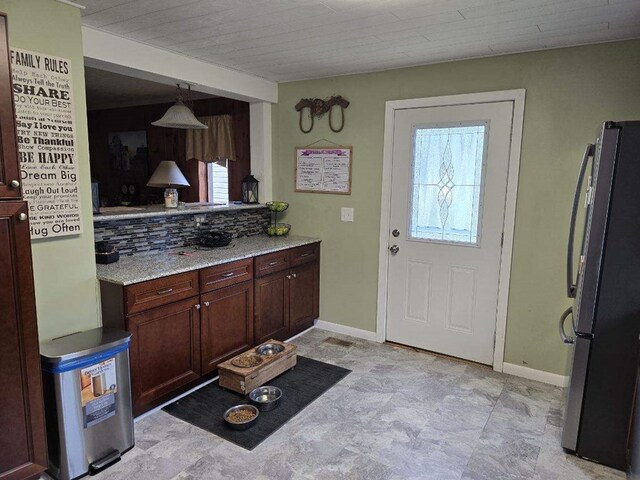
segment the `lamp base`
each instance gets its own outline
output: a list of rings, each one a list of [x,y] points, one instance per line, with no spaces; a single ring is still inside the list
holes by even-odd
[[[164,192],[165,208],[178,208],[178,190],[174,188],[166,188]]]

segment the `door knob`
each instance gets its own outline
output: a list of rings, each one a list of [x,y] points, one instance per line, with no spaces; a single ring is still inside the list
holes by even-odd
[[[395,255],[399,252],[399,248],[398,245],[394,245],[389,248],[391,249],[389,249],[392,254]]]
[[[18,215],[18,219],[21,221],[26,221],[28,217],[26,213],[21,213]]]
[[[393,237],[398,237],[400,234],[399,230],[395,229],[392,232]]]
[[[14,188],[18,188],[20,185],[19,181],[16,180],[12,180],[9,184],[10,187],[16,189]]]
[[[201,308],[201,305],[200,304],[197,304],[193,306],[198,310],[202,309]]]

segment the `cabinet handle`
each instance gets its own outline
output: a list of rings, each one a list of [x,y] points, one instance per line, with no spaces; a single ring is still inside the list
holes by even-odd
[[[193,306],[198,310],[200,310],[201,306],[200,304],[197,304]]]
[[[235,275],[235,272],[230,272],[228,273],[227,273],[221,276],[224,278],[227,278],[231,277]]]
[[[297,278],[297,274],[293,273],[295,274],[292,274],[293,279],[294,278]]]
[[[156,293],[159,295],[165,295],[171,293],[173,290],[173,288],[166,288],[168,289],[159,290],[158,289]]]
[[[210,302],[209,301],[205,301],[204,303],[205,307],[209,307],[210,306]]]
[[[287,275],[286,277],[287,279],[291,279],[293,277],[291,275]]]
[[[271,261],[273,262],[269,262],[268,266],[273,266],[278,264],[278,261]]]
[[[20,182],[16,180],[12,180],[9,184],[10,187],[16,189],[20,187]]]
[[[305,253],[303,253],[299,256],[302,257],[306,257],[312,254],[308,252]]]

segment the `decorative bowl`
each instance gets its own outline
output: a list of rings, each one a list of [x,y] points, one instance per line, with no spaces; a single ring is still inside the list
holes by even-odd
[[[256,353],[259,355],[273,355],[284,351],[284,346],[280,344],[274,343],[266,343],[256,348]]]
[[[250,400],[253,405],[257,406],[260,411],[269,411],[275,409],[279,404],[282,397],[282,390],[276,387],[270,386],[263,386],[255,389],[250,392],[249,397]]]
[[[252,405],[246,404],[241,404],[232,407],[225,411],[223,417],[225,421],[229,427],[235,430],[245,430],[249,428],[255,424],[258,418],[259,414],[258,408]],[[241,421],[233,421],[232,418],[234,413],[241,411],[251,411],[254,415],[253,417],[247,420]]]
[[[284,236],[288,234],[291,228],[291,224],[279,223],[275,223],[277,224],[272,224],[266,227],[265,232],[270,236]]]
[[[271,201],[266,203],[266,205],[270,211],[279,213],[285,211],[289,206],[290,205],[286,202],[280,201]]]

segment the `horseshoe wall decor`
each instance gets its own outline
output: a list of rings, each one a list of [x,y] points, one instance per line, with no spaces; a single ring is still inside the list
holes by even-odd
[[[333,96],[326,100],[318,98],[302,98],[295,106],[295,110],[299,112],[299,128],[305,134],[310,132],[313,128],[315,118],[321,118],[325,113],[329,112],[329,126],[332,131],[336,133],[340,132],[344,127],[345,117],[344,110],[349,106],[350,102],[338,95],[339,96]],[[331,114],[334,107],[340,107],[341,121],[339,128],[334,128]],[[309,108],[309,116],[311,120],[311,125],[305,130],[303,126],[303,111]]]

